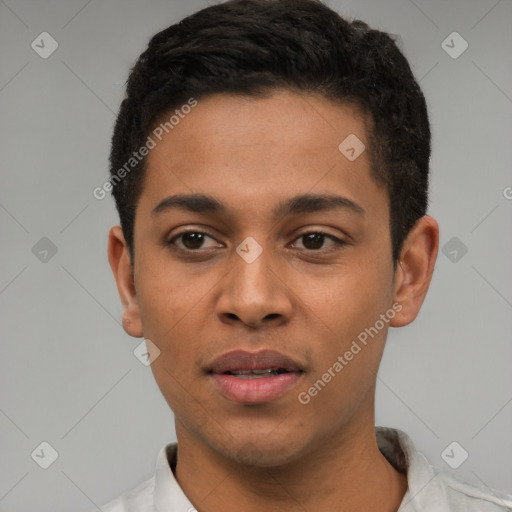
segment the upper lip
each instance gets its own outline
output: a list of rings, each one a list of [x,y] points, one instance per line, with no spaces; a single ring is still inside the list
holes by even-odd
[[[209,373],[221,374],[227,372],[272,369],[281,369],[290,372],[302,372],[303,370],[300,364],[289,357],[279,352],[272,350],[261,350],[257,352],[251,352],[243,350],[234,350],[223,354],[218,357],[209,365],[208,369]]]

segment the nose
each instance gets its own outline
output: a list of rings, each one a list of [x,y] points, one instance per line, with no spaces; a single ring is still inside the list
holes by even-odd
[[[290,320],[293,306],[290,289],[282,275],[277,271],[277,265],[273,264],[269,250],[264,250],[255,261],[247,262],[236,253],[232,254],[233,264],[231,269],[223,280],[221,291],[216,304],[217,315],[223,323],[231,324],[242,323],[251,328],[257,328],[282,325]]]

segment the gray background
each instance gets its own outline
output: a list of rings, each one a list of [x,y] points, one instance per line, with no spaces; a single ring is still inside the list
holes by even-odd
[[[14,512],[85,511],[100,505],[152,475],[159,447],[174,439],[173,418],[149,371],[132,353],[140,341],[129,337],[120,327],[121,308],[106,256],[107,231],[117,218],[112,199],[96,200],[91,192],[107,178],[107,157],[115,113],[122,97],[128,70],[154,33],[206,5],[205,1],[0,0],[0,102],[1,158],[0,221],[2,248],[0,283],[1,336],[0,381],[0,510]],[[376,27],[398,35],[429,102],[433,133],[431,214],[440,222],[442,248],[429,294],[416,323],[391,331],[379,378],[377,394],[377,424],[404,429],[434,464],[488,486],[512,491],[512,338],[512,199],[511,150],[512,116],[512,74],[508,59],[512,52],[512,2],[508,0],[422,1],[400,0],[332,1],[328,4],[347,16],[361,18]],[[470,454],[456,471],[449,468],[440,453],[455,440]],[[44,440],[58,452],[58,459],[45,471],[30,456]],[[56,51],[44,60],[30,45],[45,30],[59,43]],[[454,30],[470,44],[459,58],[452,58],[441,45]],[[461,39],[446,43],[460,50]]]

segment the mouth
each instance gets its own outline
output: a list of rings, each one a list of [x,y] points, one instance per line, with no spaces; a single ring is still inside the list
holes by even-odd
[[[286,373],[291,373],[287,370],[282,368],[269,368],[267,369],[241,370],[228,371],[223,374],[227,375],[231,375],[238,378],[243,379],[250,379],[261,378],[272,377]]]
[[[241,350],[236,350],[222,355],[215,360],[208,369],[208,373],[212,378],[217,390],[227,399],[234,402],[246,404],[253,404],[271,402],[281,397],[297,384],[304,372],[304,368],[294,360],[276,351],[266,350],[253,353]]]

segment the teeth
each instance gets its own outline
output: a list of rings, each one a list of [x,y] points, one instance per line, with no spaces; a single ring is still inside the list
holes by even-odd
[[[271,376],[276,376],[280,374],[276,371],[272,372],[263,374],[252,374],[254,373],[246,374],[241,374],[233,373],[232,375],[240,379],[254,379],[265,378]]]
[[[229,372],[227,373],[238,378],[248,379],[251,378],[258,378],[270,376],[275,376],[280,374],[279,370],[270,368],[268,369],[264,369],[244,370]]]

